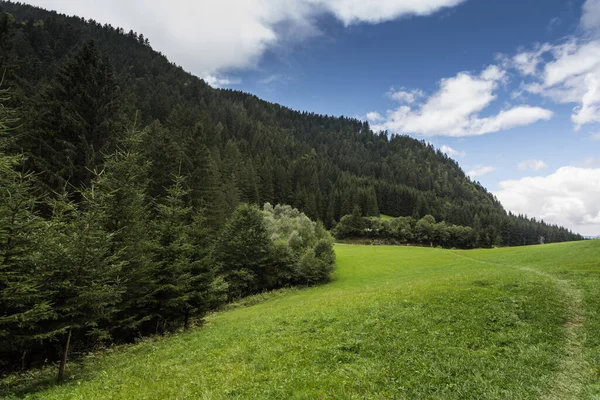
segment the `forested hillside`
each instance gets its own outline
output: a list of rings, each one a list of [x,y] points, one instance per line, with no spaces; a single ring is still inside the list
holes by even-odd
[[[424,232],[458,232],[452,240],[435,239],[436,243],[469,248],[537,243],[541,235],[549,242],[582,239],[566,229],[507,214],[498,201],[479,184],[468,179],[457,163],[431,146],[410,137],[371,132],[368,124],[359,120],[297,112],[241,92],[214,89],[154,51],[144,35],[15,3],[0,1],[0,69],[3,73],[0,103],[0,368],[29,367],[60,358],[63,369],[70,345],[80,353],[113,342],[128,342],[145,335],[169,332],[189,325],[191,319],[200,318],[227,300],[279,287],[326,282],[336,261],[328,228],[333,228],[346,214],[347,233],[360,226],[358,235],[374,222],[367,217],[384,213],[397,218],[384,233],[400,241],[425,244],[432,241]],[[405,223],[417,232],[413,239],[400,232]]]
[[[364,215],[412,216],[418,219],[430,213],[437,221],[478,228],[483,245],[511,245],[535,243],[541,234],[551,242],[579,238],[564,230],[540,224],[520,216],[507,216],[499,202],[479,184],[468,179],[455,161],[425,143],[406,136],[391,136],[370,131],[368,123],[354,119],[297,112],[238,91],[214,89],[154,51],[143,35],[93,21],[61,15],[18,3],[2,2],[3,13],[0,24],[0,70],[6,70],[5,84],[13,88],[13,103],[19,110],[24,125],[17,149],[30,155],[29,166],[45,175],[44,181],[54,189],[61,187],[67,179],[75,187],[90,180],[89,166],[100,167],[101,154],[115,147],[117,127],[133,119],[137,109],[141,125],[150,127],[143,145],[144,156],[151,160],[151,195],[160,195],[169,182],[172,172],[180,167],[195,200],[209,208],[211,222],[217,227],[239,202],[289,204],[331,227],[358,204]]]

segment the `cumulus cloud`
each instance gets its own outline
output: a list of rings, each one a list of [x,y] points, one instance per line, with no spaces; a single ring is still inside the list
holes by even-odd
[[[220,88],[222,87],[241,83],[241,80],[237,78],[232,78],[220,76],[210,75],[206,76],[204,76],[204,80],[210,85],[215,88]]]
[[[539,171],[539,170],[547,168],[547,164],[544,161],[532,159],[531,160],[527,160],[523,161],[520,163],[518,165],[519,170],[523,171],[528,170]]]
[[[318,34],[317,18],[325,14],[331,15],[346,25],[365,23],[373,24],[413,15],[421,16],[431,14],[441,9],[458,5],[465,0],[388,0],[368,1],[346,0],[176,0],[169,1],[157,0],[106,0],[102,1],[86,0],[28,0],[29,3],[68,14],[72,14],[140,32],[149,38],[153,47],[167,55],[170,60],[202,77],[209,76],[231,69],[254,67],[266,51],[284,43],[304,39]]]
[[[440,149],[441,151],[451,157],[462,157],[466,155],[467,154],[463,151],[460,151],[456,150],[451,147],[447,145],[442,145]]]
[[[563,43],[554,45],[548,44],[539,45],[530,52],[522,52],[513,57],[511,64],[525,76],[533,76],[536,80],[523,85],[524,90],[547,97],[558,103],[572,103],[576,104],[571,115],[571,119],[577,131],[587,124],[600,123],[600,0],[587,0],[584,4],[580,25],[583,31],[582,37],[573,37]],[[546,63],[544,57],[550,58]]]
[[[550,119],[554,113],[543,108],[526,105],[516,106],[489,117],[480,117],[479,113],[490,105],[498,97],[495,93],[499,86],[506,78],[506,71],[495,65],[491,65],[477,75],[466,72],[462,72],[453,77],[441,79],[438,91],[429,97],[421,104],[414,107],[403,105],[397,108],[386,112],[385,120],[372,127],[376,130],[387,130],[393,133],[415,134],[425,136],[433,136],[438,135],[459,137],[464,136],[473,136],[510,129],[519,126],[528,125],[537,121]]]
[[[566,166],[547,176],[527,177],[517,180],[508,180],[499,183],[499,189],[494,193],[506,209],[518,214],[523,214],[545,220],[547,222],[565,226],[584,235],[600,235],[600,168],[580,168],[572,166]]]
[[[385,94],[391,99],[398,102],[403,103],[412,104],[418,99],[424,96],[424,92],[420,89],[416,89],[409,91],[402,90],[396,91],[393,88]]]
[[[383,120],[384,118],[377,112],[369,112],[368,114],[367,112],[366,119],[370,122],[375,122],[375,123]]]
[[[491,166],[477,166],[477,167],[467,173],[468,177],[474,178],[485,175],[496,170],[496,168]]]

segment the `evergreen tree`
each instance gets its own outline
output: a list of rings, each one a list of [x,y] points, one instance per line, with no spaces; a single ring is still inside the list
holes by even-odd
[[[54,316],[45,292],[39,287],[39,282],[45,273],[36,266],[34,254],[37,250],[37,240],[42,233],[42,220],[35,214],[36,199],[32,190],[32,175],[17,170],[22,158],[18,156],[7,156],[5,152],[8,132],[16,121],[11,110],[6,108],[0,103],[0,353],[7,356],[0,359],[8,360],[10,353],[16,351],[21,352],[21,370],[25,367],[26,356],[32,343],[39,339],[38,324]],[[8,93],[3,88],[0,92],[0,101],[4,102],[8,100]]]
[[[241,204],[236,209],[226,223],[216,242],[213,254],[214,259],[229,286],[229,297],[234,298],[255,292],[260,288],[260,284],[265,278],[264,268],[268,263],[272,245],[261,212],[256,206]]]
[[[208,149],[204,144],[198,142],[189,146],[185,169],[189,172],[186,181],[186,185],[190,190],[189,196],[195,209],[202,209],[206,218],[206,222],[211,228],[216,229],[221,225],[228,210],[224,204],[225,200],[219,182],[219,172]]]
[[[79,188],[81,184],[89,184],[93,176],[92,170],[100,168],[102,161],[102,154],[108,147],[114,131],[118,130],[119,122],[120,94],[113,68],[109,61],[102,55],[93,41],[88,41],[60,66],[52,82],[43,90],[35,104],[31,114],[32,118],[26,122],[28,134],[23,136],[21,146],[25,147],[30,156],[28,166],[43,174],[43,182],[55,190],[61,190],[68,181],[73,188]]]
[[[115,152],[105,157],[105,166],[102,179],[96,184],[96,190],[104,194],[101,198],[105,212],[101,223],[106,231],[112,233],[111,253],[115,261],[121,264],[123,277],[124,293],[117,313],[111,325],[116,335],[125,340],[131,340],[135,335],[143,332],[144,324],[149,320],[150,294],[155,288],[152,276],[156,266],[150,254],[152,246],[149,231],[150,211],[147,192],[150,164],[141,154],[141,146],[146,137],[146,131],[140,131],[136,121],[121,137]]]
[[[156,333],[162,333],[174,327],[178,321],[183,319],[184,315],[188,313],[191,288],[191,274],[190,261],[188,256],[190,243],[186,239],[186,229],[190,222],[191,207],[184,205],[184,198],[187,194],[183,187],[185,177],[175,175],[172,186],[168,188],[166,196],[156,207],[156,215],[153,221],[153,231],[154,241],[153,258],[157,264],[153,278],[156,286],[152,294],[152,314],[156,324]]]
[[[108,332],[103,328],[114,314],[122,294],[122,288],[120,280],[121,265],[112,254],[112,235],[103,228],[101,222],[105,219],[106,211],[101,192],[96,192],[94,181],[90,188],[80,193],[82,200],[78,206],[68,200],[66,193],[52,202],[53,216],[47,223],[47,230],[40,243],[41,247],[36,263],[41,266],[46,273],[45,279],[40,288],[47,295],[56,317],[42,326],[43,336],[46,340],[58,340],[61,344],[58,380],[64,380],[65,368],[72,340],[102,340],[108,338]]]

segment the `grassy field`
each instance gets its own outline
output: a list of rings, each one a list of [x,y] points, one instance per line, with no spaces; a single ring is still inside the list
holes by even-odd
[[[593,399],[600,395],[600,241],[583,242],[518,248],[460,251],[412,247],[363,246],[337,246],[338,268],[331,284],[308,289],[285,291],[261,303],[214,314],[203,327],[165,339],[153,340],[86,359],[82,365],[70,365],[68,383],[24,394],[43,374],[4,380],[0,395],[41,399],[144,399],[299,398],[379,399],[394,398],[419,399]]]

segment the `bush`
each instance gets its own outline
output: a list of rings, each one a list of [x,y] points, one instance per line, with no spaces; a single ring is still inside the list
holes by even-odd
[[[275,244],[271,262],[276,266],[272,271],[276,276],[275,280],[279,286],[287,284],[312,284],[328,280],[335,263],[335,254],[333,250],[333,239],[320,223],[315,222],[296,209],[286,205],[279,205],[273,206],[267,202],[264,207],[263,212],[266,226],[271,238]]]
[[[313,221],[294,207],[278,205],[274,207],[267,202],[262,212],[255,206],[243,204],[236,209],[225,225],[214,248],[213,257],[218,264],[221,274],[228,285],[230,299],[275,288],[299,284],[313,284],[328,280],[335,263],[335,254],[333,250],[333,239],[321,224]]]

